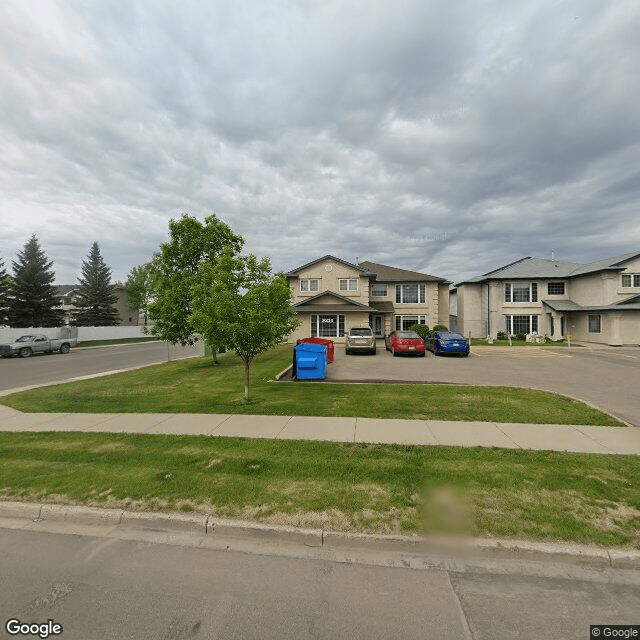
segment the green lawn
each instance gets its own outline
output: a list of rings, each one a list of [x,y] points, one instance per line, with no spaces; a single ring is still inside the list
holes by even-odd
[[[385,533],[463,533],[479,536],[502,536],[640,547],[640,456],[613,456],[519,451],[495,449],[348,444],[194,436],[131,435],[94,433],[0,433],[0,498],[74,503],[139,510],[168,510],[203,513],[290,525]]]
[[[291,362],[291,345],[282,345],[255,360],[252,369],[252,398],[249,404],[244,403],[244,370],[238,357],[230,353],[220,355],[221,365],[213,365],[210,358],[196,358],[177,361],[120,374],[31,390],[0,398],[1,403],[26,412],[125,412],[222,413],[390,418],[607,425],[624,426],[608,415],[560,395],[540,391],[503,387],[407,384],[332,384],[297,382],[268,382]]]

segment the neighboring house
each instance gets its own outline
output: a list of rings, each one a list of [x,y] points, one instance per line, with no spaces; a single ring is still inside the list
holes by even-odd
[[[117,297],[114,307],[118,312],[120,320],[118,326],[128,326],[140,324],[139,317],[139,311],[130,305],[127,300],[124,285],[116,285],[115,293]],[[60,306],[65,312],[63,323],[67,326],[72,320],[72,313],[77,309],[76,304],[76,296],[78,295],[79,285],[56,285],[60,299]]]
[[[640,344],[640,253],[632,253],[587,264],[581,264],[527,257],[485,274],[458,283],[453,294],[456,299],[456,327],[466,336],[495,338],[498,331],[510,333],[536,333],[548,336],[554,340],[569,337],[573,340],[602,343],[611,345]]]
[[[407,328],[413,324],[447,324],[449,317],[449,282],[442,278],[412,271],[369,262],[353,264],[330,255],[326,255],[287,273],[291,286],[293,304],[300,317],[301,325],[288,339],[292,342],[305,337],[326,337],[344,343],[344,335],[350,328],[371,326],[376,336],[383,337],[394,330]]]

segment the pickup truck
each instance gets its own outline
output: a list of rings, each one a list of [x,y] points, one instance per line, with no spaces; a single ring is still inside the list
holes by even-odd
[[[65,354],[69,353],[71,345],[75,344],[75,340],[65,339],[49,339],[44,335],[23,335],[10,344],[0,344],[0,357],[11,357],[20,356],[24,358],[28,357],[36,353],[45,353],[49,354],[55,351]]]

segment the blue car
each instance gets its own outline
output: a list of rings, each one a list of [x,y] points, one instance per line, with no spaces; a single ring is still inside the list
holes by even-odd
[[[455,332],[442,330],[434,332],[427,340],[427,348],[432,351],[436,356],[442,354],[459,354],[465,357],[469,355],[470,348],[469,344],[462,334]]]

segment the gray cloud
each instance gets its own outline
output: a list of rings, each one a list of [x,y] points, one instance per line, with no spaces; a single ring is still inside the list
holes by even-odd
[[[553,248],[560,259],[586,261],[640,249],[638,166],[640,127],[637,114],[640,8],[630,0],[608,3],[536,2],[514,7],[500,3],[389,2],[207,3],[194,0],[180,7],[170,2],[99,3],[7,0],[0,8],[0,139],[4,150],[0,158],[0,257],[8,265],[32,233],[37,233],[62,282],[75,282],[91,242],[96,239],[116,278],[124,279],[130,268],[147,260],[166,237],[168,219],[186,212],[202,216],[213,211],[246,237],[248,250],[271,256],[274,268],[292,268],[325,253],[419,269],[454,280],[485,271],[526,255],[548,256]]]

